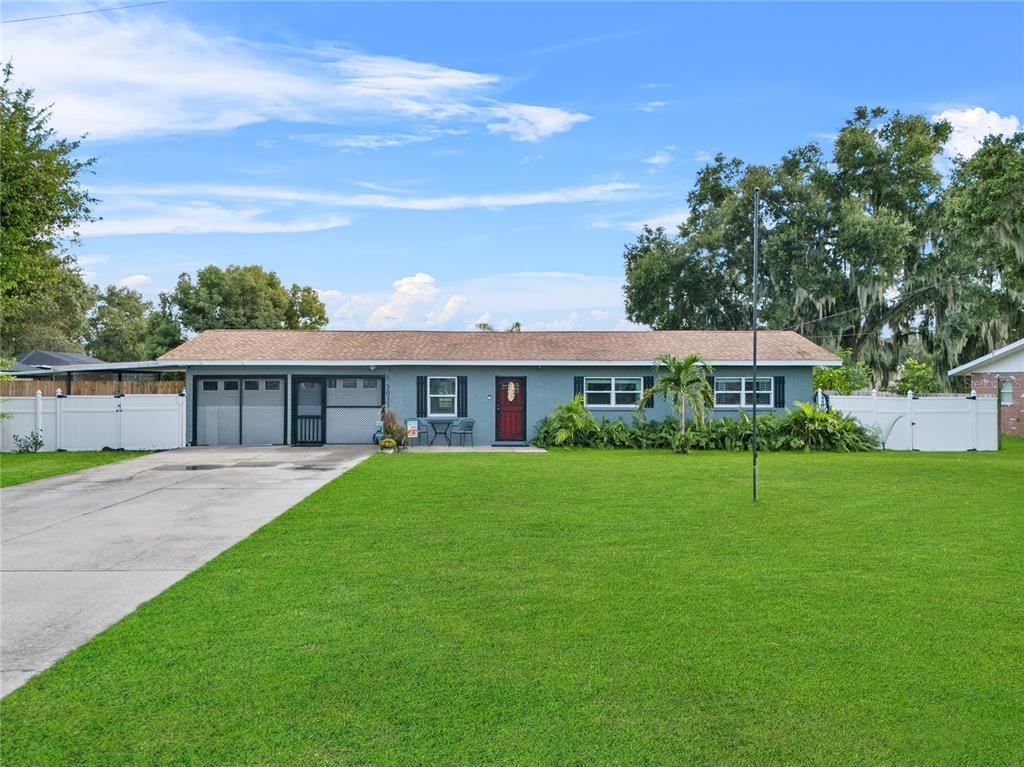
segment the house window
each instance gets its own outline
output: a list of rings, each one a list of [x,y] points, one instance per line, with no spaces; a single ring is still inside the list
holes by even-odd
[[[1000,401],[1003,406],[1009,406],[1013,404],[1013,379],[1000,379]]]
[[[440,416],[455,415],[456,409],[457,377],[429,377],[428,382],[428,416]]]
[[[259,390],[259,380],[246,380],[244,383],[244,389],[247,391],[254,391]]]
[[[280,386],[281,382],[278,380],[266,380],[264,384],[265,390],[272,391],[276,391],[280,390]]]
[[[622,407],[635,406],[641,396],[643,383],[641,377],[586,377],[584,381],[584,395],[586,407]]]
[[[378,389],[378,379],[374,378],[368,378],[366,379],[362,379],[362,388],[367,389]]]
[[[342,379],[342,388],[347,389],[353,389],[357,388],[357,379]]]
[[[715,377],[715,408],[748,408],[753,406],[754,398],[753,378],[745,377]],[[757,378],[757,406],[769,408],[773,407],[773,381],[771,377]]]
[[[236,380],[227,380],[223,382],[223,391],[239,391],[239,382]]]
[[[203,385],[202,387],[203,391],[218,391],[218,381],[203,381]]]

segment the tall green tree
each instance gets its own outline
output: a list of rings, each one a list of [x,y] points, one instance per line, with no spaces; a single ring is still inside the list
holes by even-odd
[[[211,265],[198,271],[194,280],[188,273],[181,275],[174,290],[166,296],[167,303],[175,308],[176,318],[185,329],[192,332],[222,328],[277,329],[315,329],[327,324],[326,308],[314,289],[308,286],[293,285],[290,290],[284,287],[276,274],[256,265],[246,266],[231,265],[224,269]]]
[[[749,327],[752,191],[759,186],[763,199],[759,312],[770,328],[793,328],[830,348],[852,348],[854,360],[863,360],[883,374],[893,369],[933,284],[931,241],[938,219],[934,203],[941,190],[941,176],[934,165],[951,130],[945,122],[932,123],[923,116],[860,107],[838,133],[830,158],[814,143],[793,149],[771,166],[750,165],[720,155],[698,173],[697,184],[688,197],[690,214],[674,237],[661,230],[647,230],[625,251],[627,317],[657,328],[702,328],[739,329]]]
[[[63,350],[80,348],[86,322],[86,313],[94,302],[94,290],[85,283],[69,249],[78,240],[78,225],[92,219],[92,205],[96,202],[82,185],[82,177],[95,161],[78,157],[81,140],[60,139],[49,125],[50,110],[33,104],[33,90],[12,85],[13,70],[9,63],[4,67],[0,93],[0,282],[0,354],[11,356],[35,347]]]
[[[713,371],[699,354],[693,353],[682,359],[670,354],[660,354],[654,362],[654,370],[661,374],[655,378],[653,386],[643,392],[637,404],[637,412],[642,415],[644,409],[654,396],[659,395],[664,396],[678,415],[680,432],[685,433],[687,408],[692,412],[698,424],[703,424],[707,413],[714,408],[714,393],[706,375]]]
[[[958,158],[948,187],[941,198],[939,231],[935,263],[935,288],[923,314],[920,330],[922,344],[944,373],[949,367],[977,357],[1024,336],[1024,131],[1011,137],[989,136],[971,158]]]
[[[95,357],[112,362],[140,360],[145,357],[148,315],[152,310],[152,304],[144,300],[141,294],[134,290],[111,285],[99,295],[97,304],[88,317],[85,337],[86,347]]]
[[[181,344],[184,340],[181,327],[175,318],[175,309],[167,294],[161,294],[159,307],[148,313],[147,318],[143,359],[155,359]]]

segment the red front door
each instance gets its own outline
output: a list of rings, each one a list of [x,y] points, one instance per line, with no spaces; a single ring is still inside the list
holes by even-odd
[[[496,420],[495,437],[496,441],[526,441],[526,377],[496,377]]]

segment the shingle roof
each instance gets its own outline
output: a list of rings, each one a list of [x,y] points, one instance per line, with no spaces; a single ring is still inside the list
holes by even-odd
[[[38,366],[49,366],[95,364],[101,364],[105,361],[82,353],[40,350],[33,350],[17,356],[17,361],[25,365]]]
[[[300,331],[278,330],[207,330],[162,356],[161,360],[194,361],[357,361],[387,362],[440,360],[474,362],[503,361],[579,362],[583,361],[648,362],[661,353],[670,353],[681,357],[697,351],[709,361],[740,362],[751,359],[751,334],[746,331],[626,331],[502,332],[454,331]],[[793,331],[760,331],[757,341],[760,361],[790,361],[814,363],[835,363],[839,358]]]

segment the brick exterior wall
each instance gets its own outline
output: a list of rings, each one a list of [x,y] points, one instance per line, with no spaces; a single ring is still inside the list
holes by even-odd
[[[999,404],[1001,430],[1002,434],[1019,437],[1024,437],[1024,373],[1008,373],[978,373],[972,374],[972,387],[978,395],[997,396],[997,379],[1001,381],[1008,379],[1013,381],[1012,404]]]

